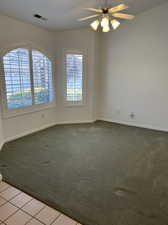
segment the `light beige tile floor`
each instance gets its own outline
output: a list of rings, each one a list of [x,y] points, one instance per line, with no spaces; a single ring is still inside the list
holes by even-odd
[[[0,182],[0,225],[82,225],[54,209],[35,199],[19,190],[4,182]]]
[[[66,224],[71,225],[76,225],[76,222],[73,220],[64,215],[60,215],[57,220],[52,224],[55,225],[64,225]]]

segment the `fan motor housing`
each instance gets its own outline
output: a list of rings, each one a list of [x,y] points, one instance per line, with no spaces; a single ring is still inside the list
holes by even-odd
[[[103,14],[108,14],[108,8],[104,8],[103,10],[102,8]]]

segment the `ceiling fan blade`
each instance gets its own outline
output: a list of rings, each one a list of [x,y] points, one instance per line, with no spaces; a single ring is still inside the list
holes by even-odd
[[[115,13],[111,15],[114,17],[124,19],[132,20],[134,17],[135,16],[127,14],[119,13]]]
[[[94,14],[96,15],[93,15],[86,17],[78,19],[78,21],[83,21],[96,17],[101,16],[98,14]]]
[[[99,13],[102,13],[103,12],[102,9],[89,8],[84,8],[87,10]]]
[[[124,4],[121,4],[119,5],[109,9],[109,11],[108,9],[109,13],[113,13],[118,12],[124,10],[128,8],[129,7]]]

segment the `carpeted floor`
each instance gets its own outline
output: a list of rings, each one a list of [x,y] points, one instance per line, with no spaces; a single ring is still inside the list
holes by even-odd
[[[3,149],[0,153],[0,169],[6,181],[12,184],[35,197],[86,225],[168,225],[168,133],[155,131],[105,122],[98,121],[92,124],[59,125],[19,139],[11,142],[4,145]]]

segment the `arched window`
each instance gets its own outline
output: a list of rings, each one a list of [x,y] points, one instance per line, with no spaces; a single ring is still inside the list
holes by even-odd
[[[50,60],[42,53],[36,50],[31,50],[24,48],[19,48],[11,51],[4,55],[3,59],[4,81],[5,85],[6,106],[7,110],[12,110],[25,107],[42,104],[49,103],[53,101],[52,68],[52,64]]]

